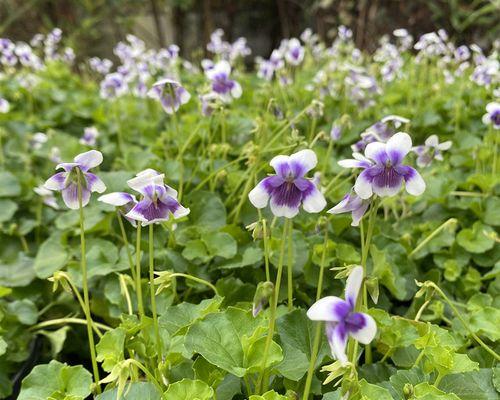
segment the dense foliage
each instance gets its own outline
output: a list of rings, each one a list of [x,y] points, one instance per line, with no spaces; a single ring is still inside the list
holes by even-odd
[[[257,60],[258,73],[244,71],[240,59],[249,52],[243,40],[227,44],[217,32],[210,43],[216,65],[206,59],[200,67],[179,58],[174,45],[157,53],[132,36],[115,48],[122,65],[110,73],[111,63],[93,59],[73,71],[71,50],[59,48],[60,31],[33,41],[32,47],[1,40],[3,72],[0,77],[0,398],[7,398],[23,380],[19,399],[83,399],[95,393],[97,399],[283,399],[306,398],[483,400],[499,398],[500,298],[498,227],[500,220],[498,141],[498,53],[485,56],[477,46],[454,48],[443,32],[422,37],[414,46],[405,31],[398,31],[391,44],[386,37],[373,56],[355,50],[349,30],[342,27],[333,45],[327,48],[308,32],[299,41],[285,41],[269,60]],[[171,197],[190,210],[141,228],[134,228],[118,209],[97,200],[97,193],[83,209],[81,186],[75,209],[68,209],[59,194],[41,186],[54,172],[55,165],[94,148],[103,153],[103,163],[92,170],[106,185],[106,193],[130,190],[126,182],[147,168],[165,173],[165,182],[179,192]],[[294,218],[276,217],[269,207],[255,209],[248,194],[269,173],[275,174],[268,162],[279,154],[289,155],[304,149],[312,149],[319,160],[307,183],[319,188],[329,205],[323,210],[302,208]],[[342,168],[337,162],[375,142],[385,143],[398,130],[408,132],[415,146],[404,159],[420,173],[427,187],[419,196],[402,190],[365,197],[357,182],[359,169]],[[355,264],[365,270],[364,291],[355,309],[370,314],[378,328],[373,342],[359,346],[353,338],[347,345],[348,361],[343,361],[328,329],[325,336],[322,322],[308,320],[306,312],[320,296],[343,296],[346,277],[356,271]],[[351,215],[325,213],[347,194],[362,196],[369,210],[358,226],[351,226]],[[98,371],[93,370],[86,326],[94,339]],[[69,175],[80,182],[87,172],[72,165]],[[163,83],[150,92],[153,83],[166,76],[177,81]],[[277,299],[276,273],[283,278]],[[439,148],[432,135],[449,144]],[[86,308],[87,281],[90,313]]]

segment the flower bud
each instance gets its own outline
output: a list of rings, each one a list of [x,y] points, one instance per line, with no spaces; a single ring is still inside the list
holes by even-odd
[[[258,314],[269,301],[274,292],[274,283],[267,281],[265,282],[260,282],[258,285],[254,296],[252,310],[253,315],[255,318]]]

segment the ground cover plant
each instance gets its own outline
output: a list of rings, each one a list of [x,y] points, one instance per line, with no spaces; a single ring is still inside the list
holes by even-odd
[[[37,399],[269,399],[411,399],[468,400],[497,399],[500,388],[499,352],[500,296],[498,229],[500,222],[498,135],[500,123],[498,47],[486,53],[475,44],[455,46],[443,30],[414,39],[402,28],[381,39],[376,53],[366,54],[355,48],[349,28],[339,27],[336,39],[328,47],[310,31],[281,43],[268,59],[256,58],[255,71],[244,66],[251,52],[243,38],[229,44],[217,30],[207,48],[212,57],[199,61],[180,59],[177,46],[151,50],[131,34],[114,48],[118,63],[96,58],[75,63],[73,50],[63,47],[61,30],[35,36],[29,45],[1,38],[0,117],[0,398]]]

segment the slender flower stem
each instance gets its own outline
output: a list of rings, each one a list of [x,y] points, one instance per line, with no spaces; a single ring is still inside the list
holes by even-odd
[[[205,285],[211,288],[218,297],[219,294],[217,289],[214,285],[207,281],[201,278],[192,275],[181,273],[174,273],[170,275],[171,278],[176,277],[182,277]]]
[[[321,173],[322,178],[325,174],[329,165],[330,161],[330,156],[333,149],[334,140],[330,137],[327,149],[326,156],[325,156],[321,172]]]
[[[407,257],[411,258],[416,254],[428,243],[442,231],[447,227],[450,225],[454,225],[457,223],[457,219],[454,218],[450,218],[442,224],[427,236],[421,243],[417,245],[414,249]]]
[[[87,332],[91,357],[93,372],[97,393],[101,393],[101,389],[99,383],[100,379],[96,357],[95,347],[93,333],[93,322],[91,317],[88,285],[87,276],[86,251],[86,246],[84,228],[84,218],[82,200],[82,190],[81,173],[79,168],[76,168],[77,172],[77,190],[79,209],[80,236],[81,246],[81,262],[82,282],[84,302],[84,311],[86,319]]]
[[[131,300],[124,274],[119,274],[120,287],[121,291],[124,296],[126,300],[128,312],[129,316],[133,314],[133,309]]]
[[[86,325],[87,323],[86,319],[74,318],[69,317],[67,318],[62,318],[49,320],[41,322],[28,328],[29,331],[36,331],[44,328],[58,325],[75,324],[82,325]],[[104,335],[100,332],[99,328],[103,330],[109,331],[113,329],[106,325],[99,323],[93,322],[93,328],[96,334],[100,337]]]
[[[159,330],[159,326],[157,312],[155,293],[154,278],[154,224],[150,224],[149,227],[149,277],[151,309],[152,310],[154,330],[156,338],[158,349],[158,363],[161,363],[163,360],[163,352],[162,350],[163,346]]]
[[[269,327],[264,349],[262,366],[261,367],[261,372],[256,387],[261,394],[267,390],[268,384],[266,376],[266,367],[268,356],[274,333],[276,320],[276,316],[280,290],[283,269],[286,237],[287,233],[291,228],[291,219],[285,219],[281,241],[277,272],[274,290],[271,300],[270,316]]]
[[[136,365],[146,376],[162,393],[165,390],[162,386],[150,371],[141,363],[135,359],[129,359],[129,363]]]
[[[123,242],[126,249],[129,265],[131,272],[132,277],[135,282],[135,272],[133,259],[130,250],[125,228],[123,222],[122,216],[118,210],[116,210],[117,217],[120,228],[121,233]]]
[[[320,342],[322,329],[322,323],[318,322],[317,321],[312,351],[311,352],[311,357],[310,361],[303,395],[302,400],[306,400],[308,399],[314,373],[315,366],[319,349]],[[327,249],[328,237],[328,226],[325,226],[325,230],[322,257],[321,255],[320,270],[318,280],[316,298],[317,302],[321,297],[323,285],[324,270],[325,266]]]
[[[288,237],[287,251],[288,250],[287,264],[288,298],[288,311],[293,311],[293,236],[292,238],[293,230],[293,220],[289,218]]]
[[[142,294],[141,277],[141,223],[139,220],[137,223],[136,250],[136,293],[138,305],[139,318],[140,316],[141,320],[144,316],[144,310]]]
[[[267,230],[267,220],[265,219],[261,219],[262,223],[263,235],[264,253],[265,265],[266,281],[270,282],[270,278],[269,257],[268,243]],[[259,212],[260,214],[260,210],[259,208]]]

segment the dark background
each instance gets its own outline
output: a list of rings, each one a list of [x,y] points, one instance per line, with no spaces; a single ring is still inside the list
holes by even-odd
[[[457,43],[477,43],[483,47],[489,47],[496,38],[500,37],[500,0],[283,0],[0,0],[0,36],[18,40],[27,40],[37,32],[44,33],[57,26],[63,29],[65,38],[81,58],[94,55],[111,57],[113,45],[131,31],[153,46],[162,46],[174,42],[180,46],[183,55],[189,57],[199,52],[200,46],[208,41],[210,32],[219,27],[225,29],[227,40],[233,40],[240,36],[247,37],[255,55],[267,56],[283,37],[297,36],[307,27],[311,27],[327,42],[333,37],[336,26],[343,24],[353,28],[356,46],[369,50],[375,49],[379,36],[405,26],[414,36],[441,28],[445,28]]]

